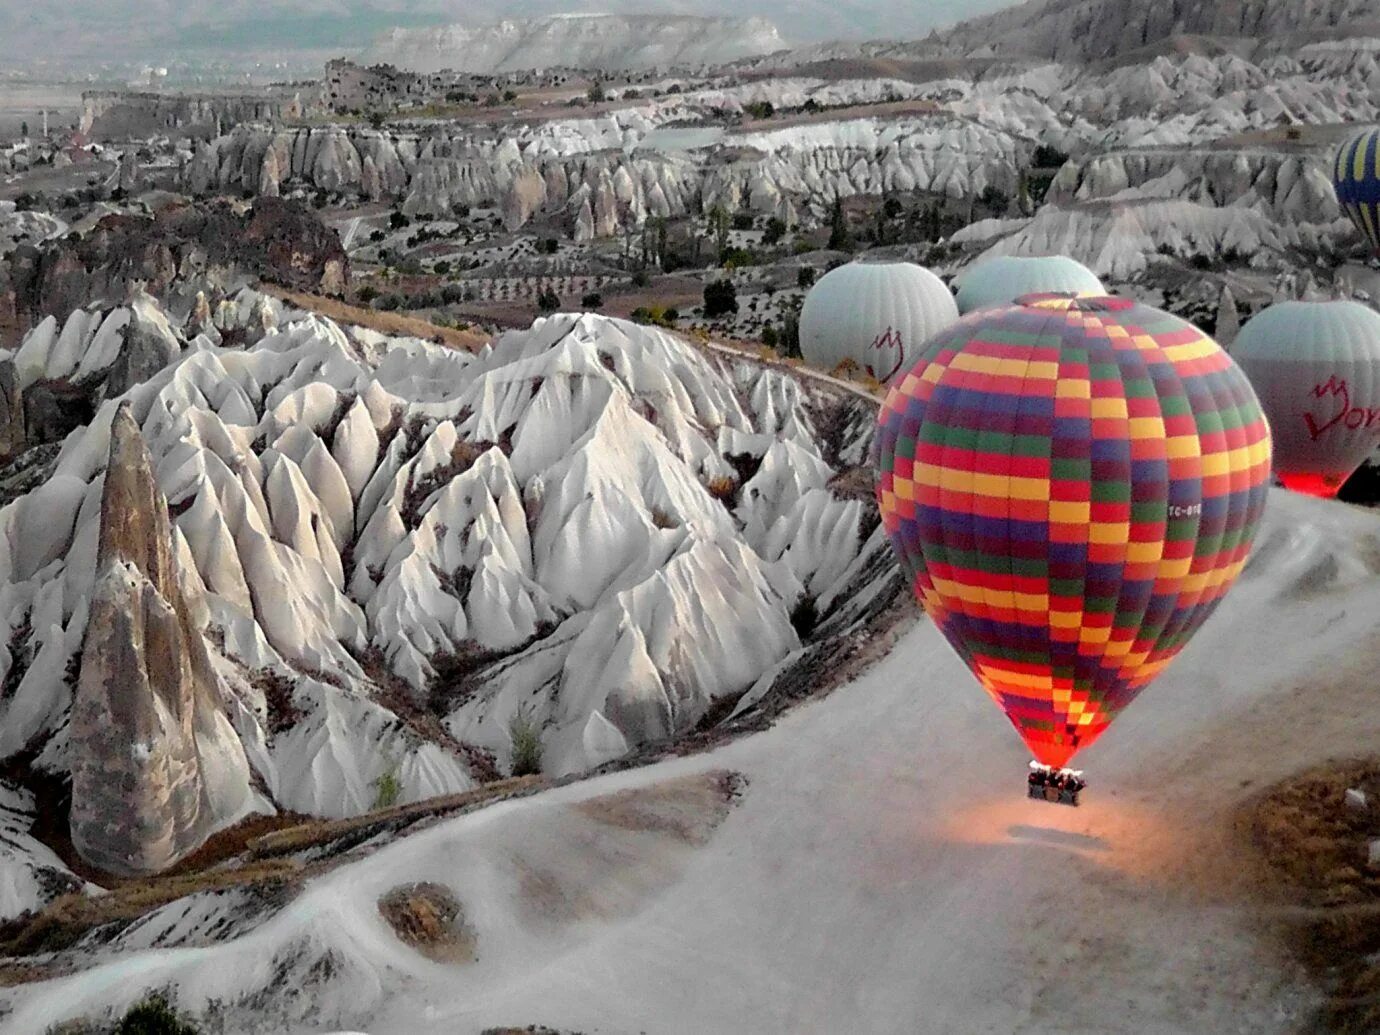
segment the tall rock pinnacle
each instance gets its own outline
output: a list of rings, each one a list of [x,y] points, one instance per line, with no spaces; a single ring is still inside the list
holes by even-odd
[[[103,499],[95,587],[71,721],[73,793],[71,831],[74,848],[89,863],[115,875],[158,873],[201,845],[216,830],[242,816],[250,808],[249,770],[243,749],[225,714],[221,689],[203,638],[177,578],[166,502],[156,486],[150,456],[127,402],[120,405],[113,419]]]

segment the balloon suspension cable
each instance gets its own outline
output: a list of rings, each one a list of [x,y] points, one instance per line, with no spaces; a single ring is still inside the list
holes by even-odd
[[[1083,778],[1083,771],[1049,766],[1032,760],[1029,765],[1030,770],[1027,780],[1028,796],[1032,799],[1073,806],[1079,806],[1082,791],[1086,788],[1086,782]]]

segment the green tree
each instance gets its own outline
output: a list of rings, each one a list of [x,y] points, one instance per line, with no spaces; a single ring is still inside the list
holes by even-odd
[[[797,286],[803,289],[807,289],[814,285],[817,278],[817,270],[811,266],[801,266],[797,272]]]
[[[787,313],[783,316],[778,348],[782,355],[788,358],[801,358],[799,339],[799,315],[793,311]]]
[[[830,234],[828,242],[828,248],[834,250],[851,251],[853,247],[853,242],[841,198],[836,192],[831,211],[830,226]]]
[[[725,210],[720,206],[716,205],[709,213],[709,228],[715,239],[716,253],[721,254],[725,251],[728,245],[730,225],[730,220]]]
[[[711,319],[737,312],[739,305],[735,286],[730,280],[724,279],[714,281],[706,285],[703,292],[705,316]]]

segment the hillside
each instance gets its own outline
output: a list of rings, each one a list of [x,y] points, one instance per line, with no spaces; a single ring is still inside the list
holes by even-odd
[[[1173,37],[1189,35],[1253,40],[1259,44],[1277,46],[1295,38],[1306,40],[1380,35],[1380,8],[1371,0],[1171,0],[1035,0],[1021,5],[961,24],[944,37],[945,46],[952,52],[1025,56],[1069,62],[1105,59],[1158,44]]]
[[[385,33],[366,54],[368,63],[387,63],[417,72],[433,72],[448,69],[479,73],[564,67],[610,71],[645,68],[715,64],[782,49],[786,46],[774,26],[763,18],[708,18],[666,15],[567,15],[528,19],[508,19],[492,25],[473,27],[457,24],[439,28],[393,29]]]

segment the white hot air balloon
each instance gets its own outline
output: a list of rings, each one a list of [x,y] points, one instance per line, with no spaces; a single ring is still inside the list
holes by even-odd
[[[1068,293],[1080,295],[1106,295],[1106,290],[1098,278],[1086,267],[1066,256],[1023,257],[1000,256],[979,262],[959,275],[956,280],[958,311],[964,315],[982,309],[1008,304],[1025,295],[1040,293]]]
[[[925,268],[908,262],[854,262],[836,268],[820,279],[807,296],[798,323],[802,358],[817,367],[830,371],[847,359],[883,383],[908,366],[923,342],[957,322],[959,314],[951,292],[937,276]]]
[[[1350,475],[1380,446],[1380,314],[1353,301],[1310,302],[1290,300],[1264,309],[1243,327],[1231,349],[1232,356],[1249,377],[1272,428],[1275,472],[1289,489],[1322,497],[1334,497]]]

